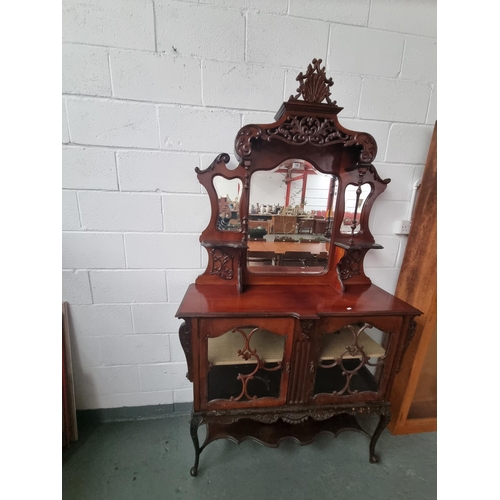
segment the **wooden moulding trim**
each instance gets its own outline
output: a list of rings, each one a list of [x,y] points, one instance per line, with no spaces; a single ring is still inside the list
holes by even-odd
[[[341,413],[359,414],[380,413],[389,414],[391,410],[389,401],[368,401],[360,403],[349,403],[329,405],[323,405],[320,407],[305,407],[298,405],[279,406],[271,408],[242,408],[220,409],[209,410],[197,412],[199,415],[210,418],[211,417],[232,416],[240,418],[251,418],[254,416],[260,416],[264,412],[278,415],[296,412],[302,412],[313,417],[317,415],[320,419],[322,415],[332,412],[336,414]]]
[[[390,423],[388,426],[389,431],[394,435],[401,435],[419,433],[429,432],[433,432],[437,431],[437,418],[416,418],[414,419],[408,419],[399,425]]]
[[[205,240],[201,242],[202,246],[207,248],[218,247],[241,248],[248,248],[248,245],[246,243],[238,242],[231,242],[219,240]]]
[[[376,243],[369,243],[351,244],[348,242],[334,241],[333,243],[334,245],[347,250],[366,249],[381,249],[385,248],[381,245]]]

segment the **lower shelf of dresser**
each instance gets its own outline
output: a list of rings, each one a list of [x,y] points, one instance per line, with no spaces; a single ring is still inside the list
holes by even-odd
[[[326,433],[337,437],[341,432],[348,431],[360,432],[370,438],[369,451],[369,461],[376,464],[379,460],[375,452],[375,445],[380,435],[387,425],[390,419],[390,405],[386,403],[367,403],[348,406],[341,406],[326,408],[290,408],[260,409],[228,411],[193,412],[191,420],[191,435],[195,450],[195,464],[191,470],[191,475],[197,476],[200,454],[207,445],[219,439],[228,439],[238,444],[248,439],[255,441],[263,445],[276,448],[283,440],[290,439],[301,445],[306,445],[312,443],[318,435]],[[379,414],[379,423],[371,436],[359,423],[357,418],[357,414]],[[198,426],[206,424],[206,437],[201,447],[198,438]]]
[[[298,423],[292,423],[281,420],[269,424],[250,419],[242,419],[230,424],[212,423],[207,423],[207,433],[204,446],[215,440],[225,438],[238,444],[247,439],[253,440],[261,444],[271,447],[278,447],[282,440],[291,439],[303,446],[312,443],[317,435],[324,433],[329,433],[335,436],[346,430],[352,430],[370,436],[359,424],[356,417],[348,414],[340,414],[325,420],[320,421],[308,420]]]

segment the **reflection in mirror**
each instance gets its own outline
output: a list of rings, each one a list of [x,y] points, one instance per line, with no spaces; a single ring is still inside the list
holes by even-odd
[[[219,210],[217,222],[217,229],[223,231],[241,231],[241,225],[239,213],[239,202],[242,189],[242,183],[240,179],[227,179],[219,175],[212,178],[218,201],[218,208]]]
[[[366,183],[361,185],[361,186],[350,184],[346,187],[345,196],[345,205],[344,218],[339,231],[343,234],[356,234],[361,230],[360,219],[363,207],[367,198],[371,191],[371,184]]]
[[[336,177],[320,172],[308,161],[301,159],[288,159],[273,170],[254,172],[251,178],[249,210],[247,263],[249,272],[263,274],[310,274],[321,273],[327,268],[330,248],[330,238],[333,221],[338,185]]]

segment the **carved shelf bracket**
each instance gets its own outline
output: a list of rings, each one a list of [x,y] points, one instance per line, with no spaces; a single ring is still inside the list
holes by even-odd
[[[221,279],[228,280],[232,280],[234,276],[233,260],[234,260],[233,256],[228,254],[220,248],[212,248],[210,252],[212,259],[212,269],[210,272],[210,274],[219,276]]]
[[[342,258],[337,266],[337,272],[341,281],[348,280],[355,276],[360,274],[360,263],[362,259],[363,253],[359,250],[349,250]]]
[[[186,357],[188,369],[186,376],[189,381],[193,382],[193,378],[192,367],[193,363],[192,356],[191,328],[191,319],[187,319],[180,325],[179,332],[179,336],[180,342]]]

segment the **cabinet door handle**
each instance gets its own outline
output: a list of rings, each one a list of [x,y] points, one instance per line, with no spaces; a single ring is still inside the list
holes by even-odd
[[[315,368],[314,366],[314,362],[312,361],[311,360],[310,367],[310,372],[313,373]]]
[[[290,373],[291,369],[290,367],[290,363],[288,361],[286,364],[285,371],[286,369],[286,373]]]

